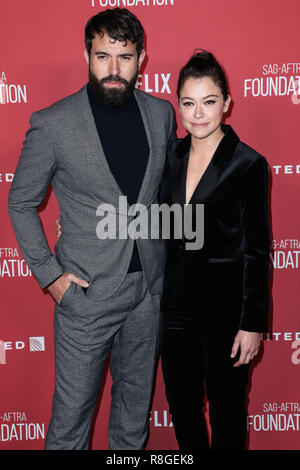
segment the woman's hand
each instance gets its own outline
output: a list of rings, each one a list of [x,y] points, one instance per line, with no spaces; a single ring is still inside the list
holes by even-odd
[[[260,345],[260,333],[243,331],[244,330],[239,330],[235,338],[231,353],[231,358],[235,358],[240,348],[240,354],[236,363],[235,361],[234,368],[244,364],[248,364],[254,357],[258,353]]]

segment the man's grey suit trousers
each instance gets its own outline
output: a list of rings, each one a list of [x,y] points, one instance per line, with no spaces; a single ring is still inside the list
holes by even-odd
[[[72,283],[63,296],[61,303],[55,307],[54,320],[55,350],[55,388],[52,407],[52,415],[49,425],[45,446],[45,450],[58,450],[89,449],[91,424],[107,359],[111,351],[110,370],[113,381],[109,428],[109,449],[137,450],[143,449],[148,430],[149,408],[151,398],[158,341],[158,331],[160,307],[160,295],[150,295],[142,272],[128,273],[121,285],[113,295],[107,299],[100,301],[91,300],[77,284]]]

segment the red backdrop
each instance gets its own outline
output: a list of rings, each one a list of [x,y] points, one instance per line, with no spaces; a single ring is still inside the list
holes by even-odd
[[[21,256],[7,213],[7,197],[31,113],[79,89],[87,81],[87,68],[83,56],[84,27],[88,18],[106,7],[126,6],[141,19],[147,34],[147,60],[138,81],[140,88],[172,102],[176,110],[176,83],[179,69],[188,59],[196,48],[203,48],[213,52],[227,70],[234,106],[228,120],[242,139],[268,158],[272,173],[271,205],[272,209],[272,335],[264,340],[264,355],[254,364],[249,397],[249,449],[299,449],[300,385],[299,265],[300,239],[298,215],[300,207],[298,191],[300,172],[298,127],[300,106],[300,68],[298,23],[300,5],[298,0],[179,0],[41,0],[11,1],[3,0],[1,6],[0,41],[1,45],[0,80],[1,144],[0,184],[1,208],[0,259],[0,291],[1,307],[0,330],[0,449],[42,449],[50,416],[54,379],[53,336],[53,299],[41,290]],[[167,405],[159,364],[153,401],[148,449],[177,449]],[[111,378],[108,372],[100,397],[98,412],[94,423],[92,449],[106,449]],[[54,222],[59,213],[55,196],[49,191],[49,197],[40,212],[50,246],[55,244]],[[178,137],[185,135],[178,118]]]

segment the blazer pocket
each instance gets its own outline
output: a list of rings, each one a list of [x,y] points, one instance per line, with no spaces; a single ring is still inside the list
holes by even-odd
[[[87,293],[88,287],[81,287],[82,290],[85,295],[87,295]]]

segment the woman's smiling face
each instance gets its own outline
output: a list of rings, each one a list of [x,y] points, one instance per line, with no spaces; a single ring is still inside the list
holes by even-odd
[[[206,139],[220,131],[220,127],[224,113],[228,110],[230,102],[230,95],[225,101],[220,87],[215,83],[211,77],[207,76],[201,78],[197,78],[189,77],[184,83],[181,89],[179,99],[179,110],[184,128],[196,139]]]

